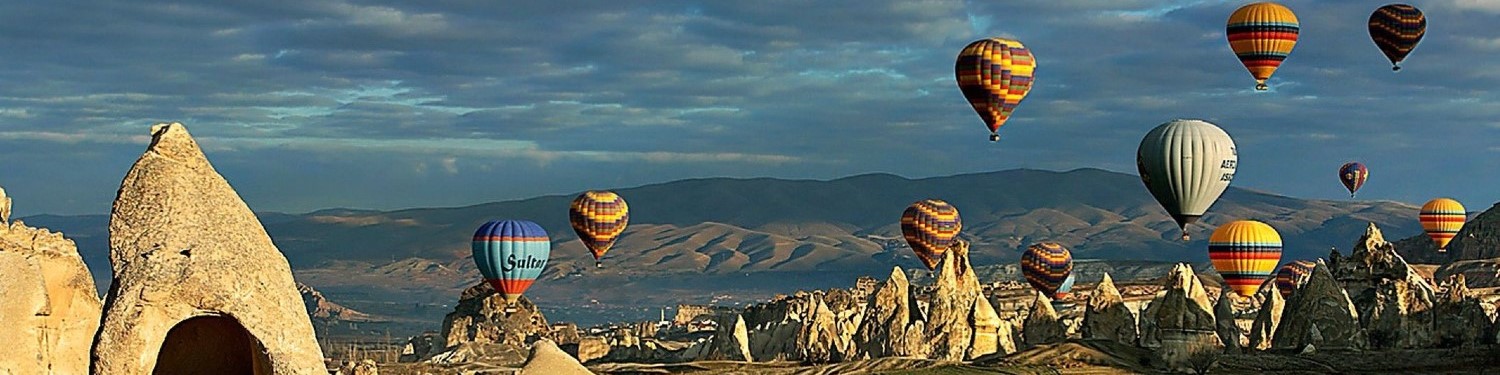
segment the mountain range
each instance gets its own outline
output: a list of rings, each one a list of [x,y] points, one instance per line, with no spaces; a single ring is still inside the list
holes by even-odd
[[[847,285],[854,276],[888,274],[891,267],[922,268],[902,238],[898,223],[905,206],[924,198],[940,198],[958,207],[963,223],[962,238],[971,242],[971,261],[976,265],[1015,263],[1026,246],[1039,241],[1057,241],[1070,248],[1077,259],[1206,262],[1206,241],[1215,226],[1240,218],[1267,222],[1281,234],[1284,246],[1283,260],[1326,257],[1330,247],[1348,248],[1372,221],[1394,239],[1422,234],[1415,206],[1401,202],[1308,200],[1231,187],[1198,223],[1188,227],[1193,241],[1181,242],[1176,226],[1135,175],[1090,168],[1062,172],[1022,169],[919,179],[886,174],[867,174],[825,181],[813,180],[714,178],[684,180],[615,190],[630,204],[630,225],[598,269],[567,223],[571,194],[448,208],[424,208],[389,211],[334,209],[301,214],[259,213],[263,224],[293,267],[297,279],[324,292],[329,298],[363,311],[386,315],[440,316],[461,290],[480,280],[468,253],[472,231],[487,220],[510,218],[532,220],[545,227],[553,241],[552,255],[541,280],[528,293],[540,306],[571,306],[582,309],[612,306],[629,311],[643,310],[646,303],[697,302],[713,298],[750,298],[801,289]],[[59,216],[41,215],[23,218],[29,224],[61,231],[76,241],[102,290],[108,287],[107,215]]]

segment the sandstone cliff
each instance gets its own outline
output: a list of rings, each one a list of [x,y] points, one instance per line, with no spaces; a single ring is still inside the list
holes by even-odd
[[[96,293],[94,282],[73,242],[61,234],[27,226],[19,220],[11,222],[9,216],[12,200],[0,188],[0,300],[0,335],[8,343],[0,346],[0,369],[6,369],[18,374],[82,374],[88,372],[90,347],[98,327],[102,304]]]

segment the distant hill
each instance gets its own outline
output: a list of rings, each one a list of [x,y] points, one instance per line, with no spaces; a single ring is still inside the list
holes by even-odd
[[[631,204],[631,224],[598,271],[566,221],[571,194],[459,207],[381,211],[332,209],[298,215],[262,214],[261,219],[301,280],[358,309],[375,314],[399,315],[382,307],[427,311],[421,305],[451,303],[459,291],[479,280],[468,252],[473,229],[489,219],[518,218],[536,221],[549,231],[555,246],[544,278],[529,293],[540,301],[593,306],[591,300],[635,303],[645,298],[670,298],[715,293],[707,289],[781,291],[820,287],[813,284],[844,286],[856,275],[885,275],[896,264],[907,269],[922,268],[900,236],[899,216],[909,203],[928,197],[944,199],[958,207],[964,222],[963,237],[972,242],[971,260],[977,265],[1014,263],[1025,246],[1037,241],[1058,241],[1070,247],[1078,259],[1206,262],[1206,240],[1215,225],[1242,218],[1267,222],[1283,235],[1286,260],[1326,257],[1331,246],[1347,250],[1372,221],[1394,238],[1421,234],[1416,206],[1397,202],[1308,200],[1231,187],[1199,224],[1189,227],[1194,241],[1180,242],[1174,223],[1134,175],[1091,169],[1059,172],[1023,169],[912,180],[889,174],[867,174],[828,181],[718,178],[684,180],[615,190]],[[24,219],[29,223],[62,231],[78,242],[103,290],[108,283],[106,216],[35,216]],[[646,288],[670,293],[638,294]]]

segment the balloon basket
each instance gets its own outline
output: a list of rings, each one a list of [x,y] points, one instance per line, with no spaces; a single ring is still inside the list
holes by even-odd
[[[1000,139],[999,138],[998,134],[993,134],[993,132],[990,136],[989,140],[992,142],[996,142]]]
[[[507,314],[511,314],[517,312],[517,308],[513,305],[508,305],[504,308],[503,312]]]
[[[1264,84],[1259,84],[1256,86],[1256,90],[1259,91],[1265,91],[1269,89],[1268,85]]]
[[[1399,72],[1401,69],[1401,67],[1399,66],[1393,66],[1392,71],[1395,72]]]
[[[595,265],[596,269],[602,269],[602,262],[600,262],[596,261]]]

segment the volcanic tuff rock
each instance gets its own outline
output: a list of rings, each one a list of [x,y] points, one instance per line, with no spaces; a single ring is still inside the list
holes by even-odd
[[[1245,331],[1240,328],[1236,321],[1237,313],[1234,301],[1238,296],[1234,291],[1228,288],[1223,288],[1214,309],[1216,332],[1227,353],[1234,354],[1241,353],[1248,345],[1248,338]]]
[[[967,256],[968,242],[960,241],[944,253],[944,260],[937,271],[936,289],[932,297],[925,325],[927,341],[932,350],[928,358],[943,360],[961,360],[965,359],[973,340],[974,328],[971,321],[976,304],[988,304]]]
[[[1155,351],[1169,367],[1180,370],[1191,368],[1196,359],[1208,354],[1220,352],[1220,344],[1215,328],[1216,320],[1206,291],[1189,264],[1181,263],[1174,267],[1163,284],[1163,292],[1148,305],[1140,317],[1141,346]]]
[[[1341,257],[1335,250],[1330,256],[1329,265],[1335,278],[1342,284],[1356,308],[1371,349],[1405,349],[1429,347],[1434,341],[1432,310],[1436,296],[1434,289],[1421,275],[1411,268],[1395,250],[1395,245],[1385,241],[1380,230],[1372,222],[1348,257]]]
[[[910,285],[901,267],[894,267],[888,279],[877,286],[874,292],[869,295],[863,319],[854,337],[855,358],[873,358],[893,356],[912,356],[919,351],[915,347],[923,344],[919,341],[908,341],[907,329],[914,315],[911,308]]]
[[[840,329],[848,327],[837,324],[838,315],[824,301],[825,292],[817,291],[812,293],[798,292],[795,296],[749,307],[744,311],[745,324],[752,329],[749,334],[751,352],[754,359],[762,361],[777,360],[792,360],[821,363],[843,360],[852,346],[853,330]]]
[[[1123,297],[1114,284],[1112,277],[1106,273],[1100,283],[1096,285],[1089,299],[1081,331],[1083,338],[1108,340],[1128,345],[1135,345],[1138,337],[1137,329],[1138,325],[1135,314],[1128,306],[1124,304]]]
[[[98,327],[102,305],[97,295],[93,280],[73,242],[60,234],[27,226],[19,220],[9,221],[12,200],[0,188],[0,302],[0,335],[8,344],[0,346],[0,368],[27,374],[57,373],[61,374],[88,373],[89,350]]]
[[[289,264],[264,231],[262,224],[225,180],[214,169],[183,125],[175,123],[152,126],[152,143],[124,178],[110,216],[110,256],[115,281],[108,296],[102,325],[92,350],[92,373],[127,375],[192,370],[213,373],[252,367],[278,374],[326,374],[322,353],[292,277]]]
[[[518,375],[567,375],[571,374],[592,375],[593,373],[579,363],[576,359],[564,352],[551,340],[541,339],[532,344],[529,356]]]
[[[1257,350],[1264,350],[1270,347],[1276,330],[1282,318],[1286,302],[1281,295],[1276,284],[1272,282],[1262,287],[1261,292],[1263,298],[1249,333],[1248,347]]]
[[[330,301],[320,292],[307,285],[298,282],[296,285],[310,317],[314,319],[329,321],[351,321],[356,322],[371,321],[372,317],[367,314],[354,310]]]
[[[1463,274],[1457,274],[1448,278],[1442,285],[1443,292],[1439,297],[1434,310],[1435,321],[1434,328],[1436,345],[1443,348],[1476,346],[1485,342],[1484,334],[1492,329],[1492,320],[1483,307],[1482,302],[1470,295]]]
[[[520,350],[537,337],[547,334],[551,331],[546,319],[526,297],[522,296],[516,303],[514,312],[506,313],[507,305],[503,297],[497,293],[489,283],[482,282],[464,291],[453,311],[445,316],[440,335],[442,346],[433,345],[430,352],[417,356],[423,358],[434,356],[466,343],[489,344],[497,344],[513,350]]]
[[[719,321],[718,328],[711,340],[709,350],[699,359],[710,360],[752,361],[753,357],[750,350],[750,341],[744,320],[738,313]]]
[[[1320,350],[1327,348],[1336,349],[1363,349],[1366,343],[1363,332],[1359,324],[1360,319],[1358,311],[1350,300],[1348,295],[1329,271],[1329,266],[1319,259],[1307,283],[1290,296],[1284,308],[1281,321],[1276,327],[1271,346],[1276,349],[1303,350],[1308,344],[1314,344]]]
[[[1066,331],[1057,313],[1053,307],[1051,299],[1038,291],[1022,329],[1025,345],[1029,347],[1060,342],[1066,339]]]

